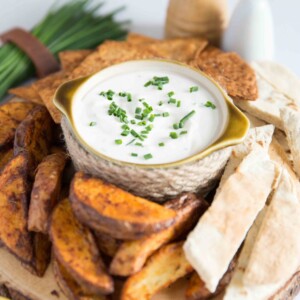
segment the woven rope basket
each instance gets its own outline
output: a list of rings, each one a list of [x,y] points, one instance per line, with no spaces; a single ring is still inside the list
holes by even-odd
[[[183,192],[196,192],[204,195],[211,189],[220,176],[231,153],[230,147],[215,152],[201,160],[197,161],[177,167],[169,168],[156,168],[150,169],[119,165],[100,158],[88,152],[78,143],[73,134],[66,118],[64,117],[61,124],[69,153],[72,159],[76,169],[101,178],[109,182],[125,189],[139,196],[148,198],[159,202],[178,195]]]

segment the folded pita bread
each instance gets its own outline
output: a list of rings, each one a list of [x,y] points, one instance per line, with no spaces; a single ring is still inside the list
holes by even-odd
[[[283,108],[281,111],[281,116],[283,124],[284,130],[286,134],[289,147],[291,150],[291,152],[294,164],[294,168],[298,176],[300,177],[300,113],[287,108]]]
[[[278,186],[272,198],[261,227],[255,241],[243,279],[245,285],[251,286],[275,284],[285,282],[296,272],[300,265],[300,234],[300,202],[298,197],[299,193],[299,182],[290,176],[288,171],[284,169]]]
[[[269,194],[272,190],[274,181],[278,174],[277,165],[269,159],[267,152],[261,147],[257,145],[244,159],[236,170],[226,181],[207,212],[203,215],[196,227],[189,235],[184,245],[184,250],[187,258],[204,282],[206,286],[211,292],[215,291],[219,281],[226,271],[231,261],[244,239],[249,229],[252,225],[258,214],[264,206]]]
[[[240,164],[246,155],[258,145],[262,146],[267,152],[272,139],[273,134],[275,127],[272,125],[267,125],[255,128],[251,128],[248,133],[248,134],[243,143],[239,144],[233,148],[231,156],[227,164],[223,174],[218,188],[216,194],[217,195],[220,191],[223,185],[229,177],[229,176],[235,172],[235,170]]]
[[[273,124],[279,129],[283,129],[282,122],[280,116],[280,109],[285,107],[289,107],[295,110],[298,110],[298,106],[296,102],[290,98],[286,97],[286,96],[275,89],[274,86],[260,76],[257,76],[257,80],[259,92],[259,98],[255,101],[243,101],[235,100],[235,104],[243,110],[256,117],[268,123]]]
[[[299,78],[295,74],[285,67],[277,63],[269,61],[259,61],[261,62],[256,62],[251,65],[259,75],[270,83],[277,90],[288,97],[292,99],[300,106],[300,92],[299,85],[300,87],[300,82]]]
[[[294,225],[299,224],[299,202],[297,198],[298,188],[299,183],[290,176],[289,172],[285,169],[282,173],[279,185],[272,198],[271,204],[262,211],[251,228],[248,234],[239,258],[235,273],[232,280],[226,290],[224,300],[250,300],[255,299],[259,300],[270,299],[285,299],[290,297],[281,297],[281,290],[295,273],[296,275],[299,265],[299,238],[297,237],[299,230],[295,230]],[[249,283],[248,271],[254,266],[252,259],[255,259],[255,270],[260,272],[257,274],[252,273],[251,281]],[[272,241],[267,245],[261,241],[262,239]],[[292,216],[292,221],[287,217],[286,213]],[[292,208],[296,208],[295,212],[291,212]],[[258,281],[264,282],[263,284],[255,283]],[[291,229],[292,233],[285,231]],[[261,248],[258,250],[258,242]],[[272,266],[266,264],[270,264],[273,259]],[[289,251],[291,246],[292,252]],[[291,224],[293,228],[289,228]],[[283,242],[287,242],[286,246]]]

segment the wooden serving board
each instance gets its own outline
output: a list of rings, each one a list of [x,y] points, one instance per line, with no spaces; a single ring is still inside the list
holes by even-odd
[[[45,275],[41,278],[33,275],[26,270],[17,259],[4,248],[0,248],[0,284],[4,284],[8,287],[18,291],[23,295],[33,300],[68,300],[57,284],[55,279],[51,263]],[[152,300],[184,300],[185,283],[186,285],[185,279],[177,282],[173,285],[155,296]],[[113,299],[117,300],[120,289],[120,285],[116,285],[117,292]]]

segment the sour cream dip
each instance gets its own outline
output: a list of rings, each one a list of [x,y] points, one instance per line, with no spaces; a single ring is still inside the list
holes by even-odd
[[[220,137],[227,123],[226,112],[226,107],[196,76],[167,68],[152,67],[143,69],[127,69],[122,72],[108,74],[98,81],[94,79],[83,91],[77,93],[74,98],[72,108],[73,123],[78,133],[84,142],[100,154],[118,161],[145,165],[164,164],[179,161],[199,153],[210,145]]]

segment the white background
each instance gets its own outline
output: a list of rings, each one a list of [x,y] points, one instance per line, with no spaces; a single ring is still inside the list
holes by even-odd
[[[300,13],[300,0],[270,0],[274,18],[276,45],[276,60],[281,63],[287,66],[300,76]],[[109,10],[125,4],[128,8],[118,17],[122,19],[132,19],[131,30],[149,35],[155,37],[163,37],[164,27],[164,22],[168,0],[106,0],[106,4],[103,10]],[[25,26],[28,30],[39,20],[43,17],[49,7],[55,2],[67,2],[67,0],[62,0],[58,1],[52,0],[0,0],[0,33],[16,25]],[[228,0],[231,12],[238,0]],[[297,299],[300,300],[300,295]]]
[[[287,66],[300,76],[300,58],[298,54],[300,51],[300,0],[269,0],[273,11],[275,27],[276,47],[276,60],[281,63]],[[144,33],[156,37],[163,37],[163,30],[164,22],[168,0],[106,0],[105,10],[106,10],[126,4],[127,8],[120,17],[132,19],[131,29],[137,32]],[[56,1],[52,0],[0,0],[0,33],[14,25],[21,25],[30,28],[43,16],[48,8]],[[228,0],[231,11],[238,0]],[[65,2],[68,0],[60,0],[60,2]],[[94,0],[96,2],[102,0]]]

